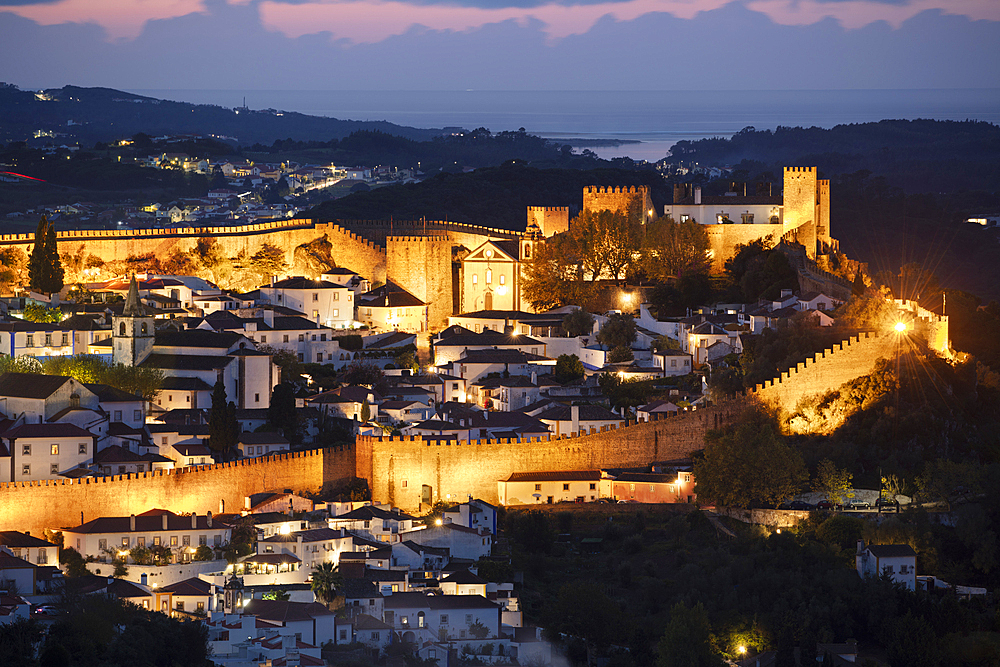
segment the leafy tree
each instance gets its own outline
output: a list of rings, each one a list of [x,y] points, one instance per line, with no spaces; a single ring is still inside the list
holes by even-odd
[[[62,311],[58,308],[48,308],[38,303],[33,302],[26,305],[23,312],[24,319],[29,321],[43,323],[59,323],[62,319]]]
[[[593,287],[583,282],[583,273],[573,238],[566,234],[557,234],[545,242],[536,245],[534,255],[524,263],[525,275],[523,286],[523,297],[538,310],[545,310],[571,304],[582,304],[588,299]]]
[[[297,380],[301,375],[303,371],[303,362],[300,361],[297,354],[289,349],[283,348],[278,348],[265,344],[258,343],[257,346],[258,351],[271,355],[274,363],[280,368],[282,382],[291,382]]]
[[[249,264],[251,270],[255,272],[261,282],[265,282],[272,276],[281,274],[288,266],[285,260],[285,253],[279,248],[268,242],[264,242],[260,248],[250,259]]]
[[[721,667],[724,663],[713,647],[713,637],[707,613],[702,603],[698,603],[692,608],[688,608],[683,602],[679,602],[671,608],[669,623],[659,643],[657,667]]]
[[[336,599],[337,592],[343,585],[343,578],[339,571],[339,567],[329,561],[325,561],[313,567],[311,582],[311,590],[319,601],[328,606]]]
[[[48,222],[44,215],[40,221],[35,233],[33,248],[28,261],[29,285],[31,289],[47,294],[58,292],[62,289],[64,273],[58,252],[54,225]]]
[[[21,249],[14,247],[0,248],[0,284],[13,285],[22,284],[28,264],[28,257]]]
[[[468,626],[469,634],[476,639],[481,640],[487,638],[489,635],[489,628],[484,624],[478,620]],[[484,655],[489,655],[488,653],[484,653]]]
[[[575,355],[571,355],[563,354],[558,356],[555,368],[555,376],[557,381],[564,383],[584,377],[585,371],[582,361]]]
[[[704,458],[695,462],[695,476],[698,495],[721,505],[746,508],[766,506],[773,507],[799,492],[809,477],[800,453],[784,441],[777,426],[775,417],[759,409],[750,408],[730,427],[710,431],[705,435]]]
[[[270,600],[286,601],[290,600],[290,593],[282,588],[262,593],[261,599]]]
[[[588,335],[592,333],[595,320],[592,314],[582,308],[577,309],[569,313],[563,318],[562,325],[563,330],[569,337],[576,337]]]
[[[846,497],[846,492],[850,490],[853,474],[847,470],[838,468],[831,460],[825,459],[819,462],[817,470],[817,476],[814,482],[814,489],[823,492],[831,503],[842,504]]]
[[[636,340],[637,334],[634,319],[630,314],[614,313],[608,319],[598,333],[597,338],[599,342],[611,348],[628,347]]]
[[[407,369],[413,372],[418,371],[420,367],[416,356],[413,350],[403,350],[394,357],[394,362],[397,368],[403,369]]]
[[[209,446],[213,451],[222,456],[226,461],[236,447],[239,435],[238,430],[238,424],[235,418],[235,404],[231,402],[227,403],[226,389],[223,382],[220,378],[214,386],[212,396],[212,403],[209,420]]]
[[[148,367],[117,364],[94,355],[77,355],[70,357],[49,357],[42,365],[41,370],[25,370],[21,372],[43,372],[52,375],[72,376],[81,382],[106,384],[128,393],[140,396],[146,401],[153,401],[159,392],[164,376],[161,370]]]
[[[616,363],[634,360],[634,354],[629,346],[618,346],[610,350],[607,356],[608,363]]]
[[[341,378],[344,383],[363,386],[370,388],[374,388],[382,385],[385,381],[383,372],[375,363],[365,360],[354,360],[343,371]]]
[[[639,247],[641,235],[641,216],[627,212],[603,210],[595,211],[585,209],[571,222],[570,230],[582,271],[593,281],[599,279],[606,269],[614,280],[622,277],[622,273],[632,260]]]
[[[708,253],[711,245],[704,226],[692,220],[678,223],[668,217],[656,220],[647,225],[642,251],[642,266],[647,276],[662,281],[694,273],[707,274],[712,265]]]
[[[74,578],[89,575],[90,573],[86,566],[86,561],[80,553],[72,547],[68,547],[60,550],[60,563],[64,565],[66,569],[66,576]]]
[[[206,545],[200,545],[194,555],[194,561],[212,561],[215,557],[214,550]]]

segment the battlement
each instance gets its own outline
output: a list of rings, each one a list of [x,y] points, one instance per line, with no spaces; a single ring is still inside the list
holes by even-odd
[[[757,385],[747,393],[752,394],[758,394],[769,388],[774,387],[790,380],[794,380],[798,374],[811,369],[822,360],[830,358],[835,354],[848,349],[870,339],[874,339],[879,337],[877,332],[862,332],[861,334],[851,337],[834,346],[814,355],[803,362],[799,362],[795,367],[781,373],[779,377]]]
[[[399,243],[403,242],[418,243],[443,242],[450,242],[450,239],[448,235],[437,235],[427,234],[429,235],[413,236],[388,236],[386,240]]]
[[[569,207],[554,207],[532,206],[528,206],[527,209],[531,212],[551,212],[560,213],[569,211]]]
[[[809,173],[811,174],[816,172],[817,167],[784,167],[784,172],[786,175],[790,173]]]
[[[649,186],[584,186],[584,193],[589,195],[602,194],[647,194],[649,190]]]
[[[453,231],[485,236],[494,235],[512,239],[520,234],[515,231],[461,222],[434,220],[398,220],[344,219],[337,222],[345,228],[358,228],[369,229],[383,233],[388,230],[390,236],[397,229],[406,229],[406,233],[413,235],[424,235],[422,230],[435,231]]]
[[[322,458],[325,450],[316,449],[293,452],[288,452],[251,458],[240,459],[236,461],[199,466],[195,466],[100,477],[86,477],[71,479],[38,480],[0,483],[0,492],[34,487],[83,486],[103,486],[131,480],[146,480],[155,478],[184,476],[188,478],[229,469],[244,469],[245,474],[252,474],[253,469],[270,468],[276,462],[315,457]],[[340,452],[354,449],[351,444],[326,450]]]

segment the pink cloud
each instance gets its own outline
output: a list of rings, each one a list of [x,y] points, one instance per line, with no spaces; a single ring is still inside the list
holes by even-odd
[[[9,7],[5,8],[0,0],[0,10],[9,11],[43,25],[50,25],[66,23],[94,23],[103,27],[111,40],[137,38],[146,24],[150,20],[171,18],[195,12],[205,12],[203,0],[63,0],[54,3]]]

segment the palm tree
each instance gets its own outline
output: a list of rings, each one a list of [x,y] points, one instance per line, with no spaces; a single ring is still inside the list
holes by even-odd
[[[343,586],[343,579],[339,571],[339,566],[335,566],[332,562],[325,561],[313,568],[311,584],[311,589],[317,599],[328,606],[336,599],[337,590]]]

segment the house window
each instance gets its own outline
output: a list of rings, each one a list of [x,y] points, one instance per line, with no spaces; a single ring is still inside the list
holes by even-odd
[[[267,341],[267,336],[265,335],[261,335],[261,343],[266,343]]]
[[[153,539],[153,545],[156,546],[160,546],[161,542],[161,540],[160,536],[154,536]]]
[[[492,270],[487,268],[486,273],[486,284],[491,284],[492,282]]]
[[[540,491],[541,489],[541,484],[535,484],[535,491]]]
[[[894,566],[892,565],[888,565],[884,566],[884,571],[885,573],[890,575],[894,574]]]
[[[504,285],[505,283],[505,275],[503,274],[502,273],[499,277],[499,283],[500,285]]]
[[[318,362],[322,362],[323,360],[323,353],[321,352],[319,353],[317,353],[317,357],[316,361]]]
[[[135,421],[141,421],[142,419],[142,410],[134,410],[134,414],[133,419]]]
[[[129,545],[129,537],[124,535],[121,539],[121,546],[126,547],[126,549]]]
[[[589,490],[596,490],[596,483],[590,483],[589,488]]]
[[[28,348],[34,347],[33,335],[31,334],[27,334],[26,337],[26,347],[30,347]],[[124,323],[122,326],[124,327]]]
[[[186,547],[190,546],[190,536],[188,535],[184,535],[182,539],[182,545]]]
[[[380,633],[376,631],[373,631],[371,636],[373,641],[379,641],[380,639]]]
[[[304,353],[298,353],[297,356],[298,361],[300,361],[300,362],[304,361]]]
[[[59,474],[59,465],[57,464],[51,464],[50,467],[50,474],[57,475]]]
[[[333,317],[339,317],[339,309],[333,309]],[[323,339],[325,340],[325,335]]]
[[[314,320],[318,321],[319,317],[319,311],[317,310],[313,310],[312,312],[312,316]]]
[[[440,624],[443,625],[447,625],[449,621],[449,618],[447,614],[442,614],[440,617]]]
[[[23,464],[22,467],[22,475],[25,476],[30,476],[30,464]]]
[[[317,302],[318,300],[318,293],[312,293],[312,300],[313,302]]]
[[[80,443],[78,447],[78,453],[82,455],[86,455],[88,450],[88,447],[86,443]]]
[[[61,337],[61,346],[66,346],[69,344],[68,335],[67,333],[63,333]]]
[[[568,491],[570,487],[571,486],[567,483],[568,484],[563,484],[563,489],[564,491]]]
[[[219,534],[217,534],[213,536],[213,545],[216,546],[221,546],[222,540],[222,536]]]
[[[477,285],[478,283],[478,276],[477,274],[473,274],[472,277],[472,283],[473,285]]]
[[[340,634],[339,639],[342,641],[347,641],[347,630],[345,629],[340,629]]]
[[[260,402],[260,395],[259,393],[255,393],[255,399],[254,397],[255,402]]]
[[[283,335],[283,341],[284,343],[288,343],[289,341],[289,337],[286,333],[286,335]]]
[[[104,551],[107,547],[107,540],[105,539],[99,539],[99,549],[100,551]]]
[[[203,602],[198,602],[197,605],[197,611],[199,614],[203,614],[205,610],[205,603]]]
[[[632,483],[630,485],[630,491],[635,491],[635,485],[636,484]]]
[[[177,601],[176,604],[176,609],[179,611],[184,611],[184,602],[182,601]]]
[[[305,340],[305,335],[303,334],[299,334],[298,337],[298,341],[300,342],[304,342]],[[318,315],[319,314],[314,311],[314,315]]]
[[[115,411],[114,412],[114,417],[113,421],[117,422],[121,422],[122,420],[122,412],[121,410],[117,410]]]
[[[170,546],[175,548],[178,544],[178,540],[177,536],[171,536],[170,539]]]
[[[743,224],[753,224],[754,220],[754,214],[750,213],[743,213],[741,216]]]
[[[52,338],[51,334],[45,334],[45,346],[47,347],[51,347],[52,343]]]
[[[321,341],[325,341],[327,340],[327,336],[324,332],[323,334],[320,334],[320,339]],[[338,311],[334,310],[335,317],[338,313]]]
[[[57,444],[54,444],[50,445],[50,454],[53,455],[58,455],[59,453],[59,445]]]

